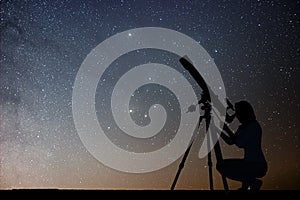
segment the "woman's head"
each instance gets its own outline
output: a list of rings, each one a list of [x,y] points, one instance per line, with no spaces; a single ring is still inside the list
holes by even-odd
[[[235,104],[235,114],[237,118],[242,124],[245,123],[255,120],[256,120],[256,116],[255,115],[254,110],[250,103],[246,101],[240,101],[236,103]]]

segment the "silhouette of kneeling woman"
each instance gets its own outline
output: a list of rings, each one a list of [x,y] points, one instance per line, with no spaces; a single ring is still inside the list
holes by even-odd
[[[244,149],[244,159],[225,159],[221,162],[217,163],[216,168],[221,174],[227,178],[238,181],[242,182],[242,186],[239,190],[248,190],[250,187],[250,191],[259,191],[262,185],[262,181],[258,178],[262,178],[266,174],[268,167],[261,146],[262,130],[260,125],[257,120],[253,109],[250,103],[246,101],[242,101],[235,103],[235,116],[241,124],[235,133],[232,132],[227,125],[224,125],[223,131],[222,131],[220,136],[227,144],[231,145],[235,144],[240,148]]]

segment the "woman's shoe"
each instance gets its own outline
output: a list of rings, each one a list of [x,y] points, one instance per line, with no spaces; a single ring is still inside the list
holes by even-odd
[[[262,185],[262,181],[258,179],[253,179],[255,180],[251,181],[250,186],[250,191],[255,192],[259,191]]]

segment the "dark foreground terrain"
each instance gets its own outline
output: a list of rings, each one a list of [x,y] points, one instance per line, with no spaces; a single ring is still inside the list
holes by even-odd
[[[222,199],[254,199],[258,199],[283,198],[287,199],[299,196],[300,190],[262,190],[258,192],[254,193],[250,192],[242,192],[237,190],[226,192],[222,190],[216,190],[212,191],[208,190],[175,190],[171,191],[165,190],[89,190],[55,189],[14,189],[10,190],[3,190],[4,194],[7,193],[11,197],[14,195],[18,195],[18,197],[33,197],[44,198],[59,197],[76,198],[83,198],[85,199],[90,197],[100,199],[119,199],[117,198],[124,199],[152,199],[154,200],[164,198],[177,200],[179,199],[183,200],[202,199],[213,199],[217,198],[221,200]]]

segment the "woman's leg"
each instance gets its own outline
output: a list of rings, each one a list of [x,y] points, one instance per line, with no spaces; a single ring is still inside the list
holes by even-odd
[[[246,190],[250,187],[255,190],[259,189],[261,187],[262,183],[259,179],[255,179],[259,173],[260,174],[262,170],[258,163],[245,162],[243,159],[226,159],[219,163],[217,165],[217,170],[223,175],[230,179],[242,182],[242,187],[239,189]]]
[[[243,182],[242,181],[244,180],[245,172],[245,164],[243,159],[224,159],[221,163],[217,163],[216,169],[223,175],[230,179]]]

